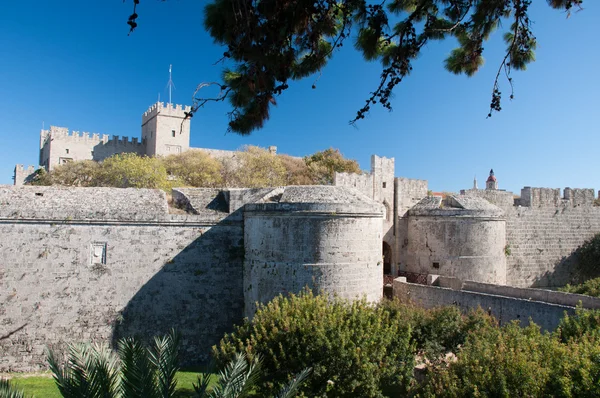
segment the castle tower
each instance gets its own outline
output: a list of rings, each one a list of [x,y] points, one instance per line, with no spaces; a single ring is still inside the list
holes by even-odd
[[[192,109],[188,106],[176,105],[170,103],[164,104],[158,101],[148,109],[142,116],[142,142],[145,147],[145,154],[149,156],[165,156],[184,152],[189,149],[190,137],[190,118],[186,118],[186,113]]]
[[[486,190],[496,190],[498,189],[498,185],[496,177],[495,177],[493,169],[491,169],[490,172],[490,174],[486,182]]]

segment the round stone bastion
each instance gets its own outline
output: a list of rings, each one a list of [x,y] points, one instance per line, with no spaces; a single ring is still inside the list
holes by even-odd
[[[444,198],[438,197],[426,197],[408,211],[408,239],[406,271],[422,274],[434,274],[478,282],[500,284],[506,284],[506,223],[503,210],[482,198],[459,195]]]
[[[382,296],[383,281],[382,236],[383,206],[351,188],[328,186],[290,186],[275,189],[270,197],[266,198],[263,203],[249,203],[244,206],[244,240],[245,244],[244,281],[245,316],[252,317],[256,309],[256,303],[267,303],[279,294],[297,293],[307,287],[316,292],[322,292],[350,299],[366,297],[367,301],[378,301]]]

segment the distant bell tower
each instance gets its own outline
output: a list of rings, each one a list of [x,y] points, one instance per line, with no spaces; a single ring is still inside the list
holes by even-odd
[[[486,190],[496,190],[498,189],[498,185],[496,177],[495,177],[493,169],[491,169],[490,172],[489,176],[486,182]]]

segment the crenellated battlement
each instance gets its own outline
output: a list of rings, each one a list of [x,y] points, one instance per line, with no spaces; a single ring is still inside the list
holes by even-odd
[[[32,165],[27,166],[26,168],[21,164],[16,164],[14,171],[13,179],[14,181],[14,185],[18,186],[22,186],[27,182],[32,179],[36,169],[36,167]]]
[[[142,145],[138,137],[131,138],[127,136],[112,135],[77,131],[70,131],[65,127],[61,127],[51,126],[49,130],[41,130],[41,137],[44,142],[49,138],[63,142],[75,142],[88,143],[91,145],[96,145],[102,143],[109,145],[141,146]]]
[[[525,187],[521,189],[521,198],[515,204],[528,207],[565,207],[588,206],[593,206],[595,198],[595,189],[586,188],[585,189],[565,187],[562,196],[560,188],[539,188]]]
[[[157,102],[149,107],[147,111],[146,110],[142,116],[142,124],[144,124],[159,114],[170,116],[183,118],[186,116],[186,112],[191,112],[191,106],[184,106],[180,104],[177,104]]]
[[[27,168],[23,167],[25,166],[21,164],[17,164],[15,167],[15,171],[22,172],[27,172],[31,173],[35,171],[35,166],[31,165],[27,166]]]

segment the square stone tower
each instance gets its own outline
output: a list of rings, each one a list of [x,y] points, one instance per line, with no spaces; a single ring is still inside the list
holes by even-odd
[[[184,152],[189,149],[190,137],[190,118],[185,118],[187,112],[192,109],[188,106],[176,105],[169,103],[165,104],[158,101],[150,107],[142,116],[142,142],[145,147],[145,154],[148,156],[165,156]]]

